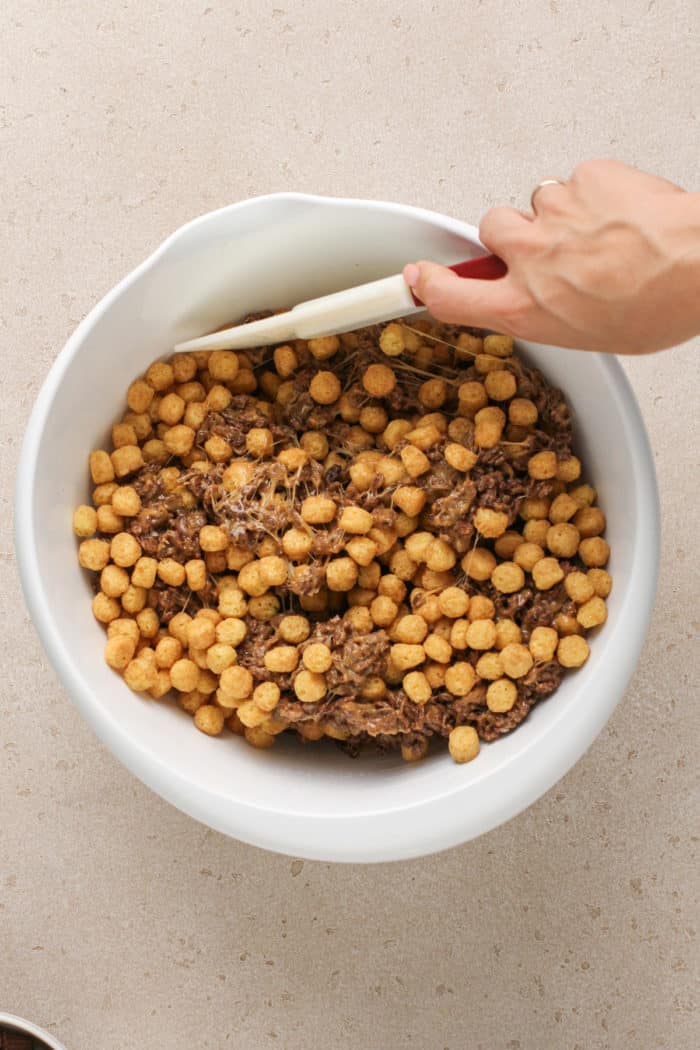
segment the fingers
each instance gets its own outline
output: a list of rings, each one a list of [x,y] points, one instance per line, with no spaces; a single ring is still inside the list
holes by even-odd
[[[508,262],[513,250],[520,246],[527,244],[533,237],[533,224],[531,218],[516,209],[508,208],[492,208],[482,218],[479,228],[479,236],[483,243],[493,252]]]
[[[462,323],[477,327],[498,328],[503,331],[504,318],[508,311],[510,287],[507,277],[491,281],[459,277],[447,268],[432,262],[422,261],[416,264],[409,264],[403,271],[404,277],[415,294],[435,318],[450,323]]]

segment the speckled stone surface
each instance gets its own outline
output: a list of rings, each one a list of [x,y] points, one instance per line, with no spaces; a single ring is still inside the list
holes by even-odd
[[[307,1050],[478,1050],[690,1050],[697,1045],[697,743],[698,737],[697,562],[697,345],[625,364],[651,432],[662,494],[664,545],[658,602],[646,649],[628,693],[600,738],[573,771],[528,812],[480,840],[436,857],[395,866],[339,867],[270,855],[209,832],[141,787],[97,742],[57,684],[22,605],[13,559],[11,486],[22,431],[39,385],[68,334],[96,300],[182,222],[198,213],[248,196],[281,189],[403,200],[474,220],[493,203],[526,204],[533,183],[588,156],[615,155],[697,189],[700,11],[695,0],[394,2],[303,0],[200,2],[5,0],[0,78],[0,599],[3,611],[0,705],[0,1006],[46,1026],[72,1050],[171,1050],[175,1047]]]

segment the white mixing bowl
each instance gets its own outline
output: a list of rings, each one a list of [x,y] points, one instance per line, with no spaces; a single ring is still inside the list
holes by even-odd
[[[281,741],[270,751],[257,751],[232,734],[214,740],[201,734],[175,705],[134,696],[103,660],[104,633],[91,614],[89,579],[78,569],[71,519],[73,507],[88,497],[87,453],[106,443],[111,421],[123,410],[126,387],[152,360],[168,353],[175,342],[209,331],[250,311],[283,306],[399,271],[405,262],[423,256],[451,263],[483,252],[475,228],[444,216],[399,204],[325,198],[285,193],[249,200],[200,217],[177,231],[91,311],[60,353],[38,397],[24,440],[16,492],[16,543],[26,601],[46,651],[68,693],[105,744],[139,778],[166,799],[205,824],[244,841],[289,854],[332,861],[381,861],[422,855],[470,840],[517,814],[549,789],[583,754],[610,716],[634,669],[648,625],[655,590],[659,536],[656,482],[651,454],[638,406],[615,357],[523,344],[525,355],[566,392],[575,413],[578,450],[607,515],[614,581],[607,624],[593,640],[589,663],[567,677],[554,696],[537,706],[517,732],[483,748],[476,762],[459,766],[438,746],[422,764],[405,764],[397,757],[365,757],[353,762],[332,746],[302,746]]]

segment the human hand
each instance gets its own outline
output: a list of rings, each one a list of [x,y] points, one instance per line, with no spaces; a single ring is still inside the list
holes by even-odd
[[[625,354],[643,354],[678,344],[700,332],[700,194],[687,192],[672,183],[616,161],[600,160],[579,164],[568,182],[545,185],[536,192],[535,214],[508,208],[493,208],[483,218],[478,232],[485,246],[508,265],[508,275],[495,281],[462,279],[436,263],[424,261],[405,267],[404,278],[427,308],[439,320],[487,328],[540,343]]]

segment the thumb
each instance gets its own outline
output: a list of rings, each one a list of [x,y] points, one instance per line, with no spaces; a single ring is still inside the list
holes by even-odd
[[[497,328],[499,323],[499,312],[503,309],[504,293],[503,285],[507,277],[492,281],[460,277],[447,267],[428,261],[421,261],[406,265],[403,271],[404,278],[415,295],[436,319],[449,323],[459,323],[477,327]]]

